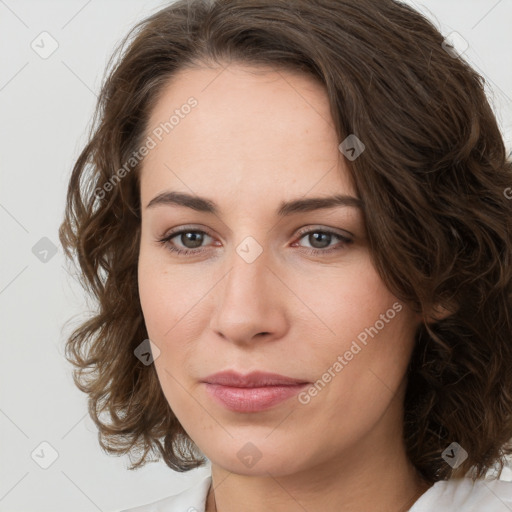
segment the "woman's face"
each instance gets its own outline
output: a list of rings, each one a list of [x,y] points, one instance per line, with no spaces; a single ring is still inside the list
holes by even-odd
[[[138,277],[141,304],[149,336],[160,352],[154,361],[162,389],[177,419],[204,454],[215,464],[235,473],[283,475],[335,460],[350,464],[400,441],[404,379],[419,319],[387,289],[371,263],[362,211],[357,205],[358,197],[341,154],[324,89],[310,78],[295,74],[232,65],[225,68],[182,70],[168,85],[152,113],[147,134],[152,138],[141,176],[142,228]],[[310,384],[249,391],[205,384],[206,377],[228,369],[245,375],[257,371],[280,374]],[[325,208],[312,198],[325,199],[337,196],[346,198]],[[170,196],[148,205],[158,195],[179,192],[182,201]],[[173,247],[190,253],[172,252]]]

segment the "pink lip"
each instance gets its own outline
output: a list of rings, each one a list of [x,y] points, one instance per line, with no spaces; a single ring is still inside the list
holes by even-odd
[[[238,412],[258,412],[269,408],[295,395],[310,383],[303,380],[295,379],[276,374],[263,372],[253,372],[245,376],[233,371],[227,371],[211,375],[203,380],[205,384],[207,392],[215,399],[230,410]]]

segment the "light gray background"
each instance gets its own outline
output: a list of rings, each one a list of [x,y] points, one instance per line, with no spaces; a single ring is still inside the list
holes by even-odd
[[[207,468],[183,474],[173,472],[162,463],[150,464],[138,471],[127,471],[128,459],[108,456],[99,447],[95,425],[87,415],[85,395],[75,388],[63,352],[64,340],[88,306],[80,287],[66,276],[63,254],[58,242],[57,230],[62,218],[67,181],[73,164],[83,146],[106,63],[115,45],[136,22],[157,10],[168,2],[144,0],[80,0],[56,1],[0,0],[0,155],[0,217],[1,235],[0,300],[2,355],[0,377],[0,511],[113,511],[156,500],[190,486],[208,472]],[[508,149],[512,149],[512,64],[510,56],[512,45],[512,0],[409,1],[433,20],[444,35],[457,30],[470,45],[464,56],[487,78],[489,97],[497,115]],[[30,47],[45,30],[59,43],[57,50],[44,60]],[[48,442],[59,455],[49,469],[42,469],[35,461],[49,461],[51,450],[39,445]],[[64,325],[75,314],[76,322]],[[51,246],[56,246],[56,254],[52,257]]]

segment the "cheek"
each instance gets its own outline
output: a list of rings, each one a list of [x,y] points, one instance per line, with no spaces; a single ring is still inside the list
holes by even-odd
[[[198,338],[197,334],[202,328],[194,306],[199,302],[200,291],[197,286],[200,281],[191,281],[181,272],[173,272],[173,267],[168,264],[158,251],[141,248],[138,270],[139,296],[148,336],[159,349],[159,355],[154,362],[158,377],[165,397],[176,413],[190,405],[189,395],[183,391],[183,386],[188,387],[187,378],[190,373],[194,373],[189,366],[194,359],[192,352],[193,346],[188,340]]]
[[[156,341],[161,339],[163,334],[174,324],[174,320],[173,315],[169,315],[173,310],[169,300],[172,296],[169,288],[158,264],[152,264],[151,260],[142,252],[139,259],[138,278],[139,296],[145,322],[148,332],[150,338]]]
[[[205,298],[212,286],[207,275],[194,269],[194,265],[170,265],[164,250],[141,247],[138,271],[140,301],[148,336],[161,352],[154,362],[160,383],[167,400],[177,415],[185,414],[190,404],[190,394],[183,389],[192,387],[196,378],[203,375],[200,366],[204,359],[204,354],[197,342],[206,328],[210,316],[203,311],[207,302]]]
[[[323,394],[323,389],[328,389],[329,400],[354,406],[362,400],[371,399],[379,389],[397,390],[405,375],[412,351],[417,326],[413,313],[388,290],[369,261],[360,264],[356,271],[346,272],[338,279],[323,278],[316,280],[316,285],[303,288],[304,297],[317,317],[322,319],[325,329],[317,332],[310,327],[310,340],[315,340],[306,349],[309,354],[299,350],[304,360],[309,361],[320,380],[317,390]],[[301,330],[308,329],[304,323]]]
[[[164,249],[141,248],[138,269],[138,282],[140,301],[148,334],[156,340],[166,343],[172,339],[176,332],[182,330],[184,326],[191,327],[200,326],[200,319],[198,315],[201,301],[209,290],[209,282],[199,277],[200,273],[193,271],[192,265],[169,265]]]
[[[368,257],[362,257],[346,268],[329,269],[325,272],[319,272],[314,276],[309,277],[301,286],[299,296],[308,307],[315,321],[314,325],[321,326],[326,341],[334,343],[340,349],[340,342],[354,338],[366,328],[370,327],[379,319],[379,315],[385,313],[398,299],[387,289],[371,263]]]

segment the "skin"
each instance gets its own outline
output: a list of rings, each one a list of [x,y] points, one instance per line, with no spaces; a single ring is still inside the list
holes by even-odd
[[[154,362],[164,395],[185,430],[212,463],[212,482],[206,510],[233,511],[390,511],[405,510],[426,488],[407,458],[402,438],[404,380],[419,319],[406,305],[366,344],[307,405],[294,397],[258,414],[232,412],[210,398],[201,379],[215,372],[230,368],[245,374],[255,370],[274,372],[315,383],[350,348],[353,341],[398,302],[376,272],[369,255],[363,211],[351,206],[338,206],[279,217],[277,211],[283,201],[340,194],[358,197],[336,135],[325,90],[315,80],[301,74],[231,63],[228,67],[182,69],[168,84],[152,112],[148,127],[156,127],[192,96],[199,102],[145,158],[141,175],[142,226],[139,265],[140,300],[149,337],[161,352]],[[208,198],[220,208],[217,215],[171,204],[146,207],[152,198],[165,191],[177,191]],[[207,233],[197,254],[182,255],[171,252],[169,246],[198,251],[197,246],[178,234],[165,245],[158,240],[180,226]],[[251,264],[236,252],[237,246],[250,235],[263,251]],[[251,442],[262,457],[250,468],[236,454]],[[302,227],[315,233],[329,230],[353,240],[346,245],[335,235],[316,241],[312,235],[298,233]]]

